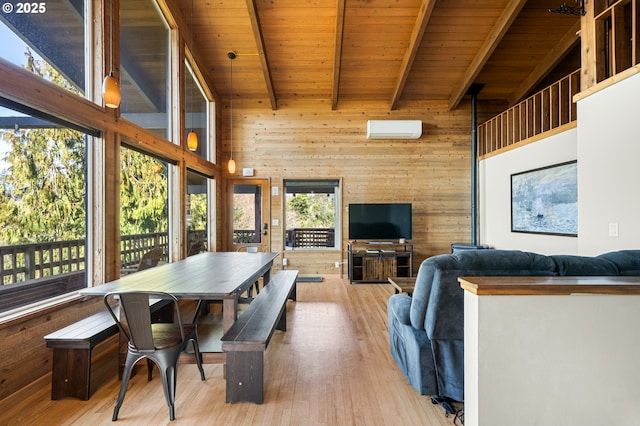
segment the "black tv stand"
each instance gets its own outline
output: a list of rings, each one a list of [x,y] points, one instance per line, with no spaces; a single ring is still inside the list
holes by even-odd
[[[413,277],[413,244],[406,242],[402,243],[386,241],[364,241],[362,242],[353,242],[348,244],[348,269],[350,282],[382,282],[387,283],[389,277]]]

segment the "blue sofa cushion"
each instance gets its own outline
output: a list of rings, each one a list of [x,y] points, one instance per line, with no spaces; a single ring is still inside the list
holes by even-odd
[[[551,255],[550,258],[554,261],[557,266],[557,273],[561,276],[601,276],[618,275],[618,268],[614,262],[605,258],[571,255]]]
[[[607,260],[615,264],[618,271],[618,275],[627,276],[640,276],[640,250],[623,250],[621,251],[616,251],[602,254],[596,257],[598,259],[602,259]]]

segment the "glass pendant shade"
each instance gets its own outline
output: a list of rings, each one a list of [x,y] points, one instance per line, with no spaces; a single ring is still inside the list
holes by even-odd
[[[192,130],[188,133],[187,142],[187,146],[190,151],[196,151],[198,147],[198,138],[196,133]]]
[[[231,173],[235,173],[236,169],[236,164],[234,160],[232,159],[230,159],[228,163],[228,172]]]
[[[118,108],[120,104],[121,98],[120,86],[117,80],[113,75],[113,72],[110,72],[108,76],[103,80],[102,93],[104,105],[109,108]]]

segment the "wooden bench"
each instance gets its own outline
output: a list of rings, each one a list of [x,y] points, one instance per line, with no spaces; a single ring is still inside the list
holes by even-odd
[[[286,331],[286,299],[296,300],[296,281],[298,274],[298,270],[281,270],[275,274],[252,301],[222,338],[222,348],[226,355],[226,402],[230,403],[247,401],[261,404],[263,400],[263,363],[264,353],[275,329]]]
[[[117,334],[119,329],[111,316],[106,309],[67,326],[44,337],[46,346],[53,349],[51,393],[51,400],[57,400],[70,397],[88,401],[91,395],[90,383],[91,363],[91,352],[96,345]],[[161,309],[167,306],[167,301],[154,302],[152,309],[155,321],[161,321],[164,315],[172,315]]]

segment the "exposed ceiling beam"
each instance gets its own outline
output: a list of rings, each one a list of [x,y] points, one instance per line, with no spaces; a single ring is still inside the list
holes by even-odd
[[[421,43],[425,30],[437,0],[423,0],[409,41],[408,47],[403,58],[399,74],[390,103],[390,110],[395,109],[402,93],[408,76]]]
[[[339,96],[339,88],[341,65],[342,46],[343,42],[344,20],[345,8],[346,0],[336,0],[337,7],[336,14],[336,25],[334,45],[333,76],[332,83],[331,110],[336,110]]]
[[[528,0],[518,0],[516,1],[509,1],[505,9],[494,26],[483,44],[476,54],[469,67],[449,100],[449,110],[454,110],[462,99],[475,79],[491,56],[517,16]]]
[[[575,45],[580,39],[579,33],[580,29],[580,19],[577,19],[576,22],[563,37],[529,75],[514,92],[508,100],[510,106],[518,102],[527,95],[527,93],[541,81],[566,55]]]
[[[274,89],[268,60],[265,49],[264,39],[257,11],[255,0],[246,0],[247,7],[251,22],[253,33],[256,43],[266,86],[272,109],[273,110],[277,110],[277,102]]]

